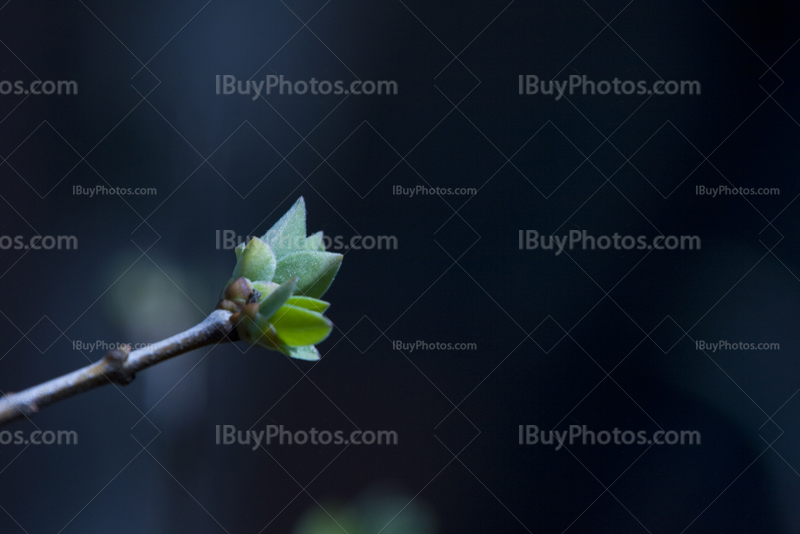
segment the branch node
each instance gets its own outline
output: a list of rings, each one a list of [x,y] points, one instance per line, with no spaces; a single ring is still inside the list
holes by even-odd
[[[122,345],[117,349],[109,350],[104,356],[102,360],[105,367],[103,373],[112,382],[122,385],[126,385],[132,382],[136,374],[126,369],[124,364],[127,360],[131,350],[130,345]]]

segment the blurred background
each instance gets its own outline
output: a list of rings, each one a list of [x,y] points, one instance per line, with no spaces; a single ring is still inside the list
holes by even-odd
[[[115,343],[152,343],[195,325],[212,311],[236,258],[224,238],[261,235],[302,195],[308,208],[308,230],[342,238],[343,267],[326,297],[336,327],[314,364],[236,343],[202,349],[142,372],[131,385],[96,389],[0,429],[23,436],[20,444],[0,432],[0,532],[390,533],[523,532],[800,532],[800,363],[797,359],[800,288],[799,120],[800,10],[796,2],[567,0],[530,2],[308,1],[49,2],[8,0],[0,9],[0,392],[18,391],[97,360]],[[520,444],[533,425],[544,431],[584,424],[591,431],[698,431],[702,443],[667,445]],[[217,434],[227,424],[243,434],[281,424],[287,431],[391,431],[396,445],[218,444]],[[533,234],[568,235],[698,236],[701,250],[544,250],[525,246]],[[527,80],[643,81],[649,94],[541,94]],[[259,84],[280,78],[288,82],[337,81],[362,93],[290,94]],[[31,445],[34,431],[75,431],[78,444]],[[654,94],[655,82],[696,83],[700,93]],[[697,194],[719,187],[776,189],[767,194]],[[733,350],[737,343],[770,343],[768,350]],[[225,80],[238,82],[234,94],[225,94]]]

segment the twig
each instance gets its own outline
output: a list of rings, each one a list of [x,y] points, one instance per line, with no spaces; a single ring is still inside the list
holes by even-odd
[[[236,341],[238,337],[230,320],[232,314],[225,310],[216,310],[203,321],[194,327],[181,333],[159,342],[131,352],[129,346],[109,351],[102,359],[93,364],[68,374],[20,392],[9,394],[0,399],[0,425],[34,414],[44,407],[59,401],[108,383],[127,384],[133,380],[137,372],[170,358],[211,344],[228,341]]]

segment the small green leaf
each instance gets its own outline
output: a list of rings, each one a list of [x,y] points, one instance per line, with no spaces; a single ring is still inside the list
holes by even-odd
[[[315,251],[325,251],[324,239],[324,235],[322,231],[320,231],[306,238],[306,244],[305,249]]]
[[[313,298],[301,296],[293,296],[288,299],[286,303],[295,306],[307,309],[320,313],[324,313],[329,307],[330,303]]]
[[[281,340],[287,345],[294,347],[317,344],[327,338],[332,329],[332,323],[320,314],[306,309],[290,305],[283,305],[272,317],[271,321]]]
[[[299,359],[309,361],[316,361],[320,360],[320,355],[318,351],[315,346],[311,345],[299,347],[288,347],[288,355],[295,359]]]
[[[297,278],[295,277],[285,282],[260,301],[258,314],[266,319],[270,319],[286,302],[292,295],[296,287]]]
[[[299,251],[304,250],[306,243],[306,210],[303,197],[300,197],[295,203],[272,227],[262,238],[271,245],[276,256],[279,259],[288,254]]]
[[[300,277],[296,292],[300,295],[315,298],[319,298],[327,291],[339,269],[342,261],[342,255],[328,252],[310,251],[302,251],[285,256],[278,261],[273,282],[282,283],[294,276]]]
[[[271,246],[255,236],[239,253],[237,248],[237,263],[233,272],[232,278],[244,277],[252,281],[270,281],[274,277],[276,266],[276,259]]]

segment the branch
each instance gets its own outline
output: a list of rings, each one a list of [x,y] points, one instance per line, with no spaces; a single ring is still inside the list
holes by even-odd
[[[129,346],[109,351],[102,359],[93,364],[63,376],[17,393],[12,393],[0,398],[0,425],[34,414],[41,408],[56,402],[109,383],[124,385],[130,383],[134,379],[137,372],[173,357],[212,344],[228,341],[236,341],[238,337],[230,320],[232,314],[225,310],[216,310],[203,321],[194,327],[181,333],[159,342],[131,352]]]

